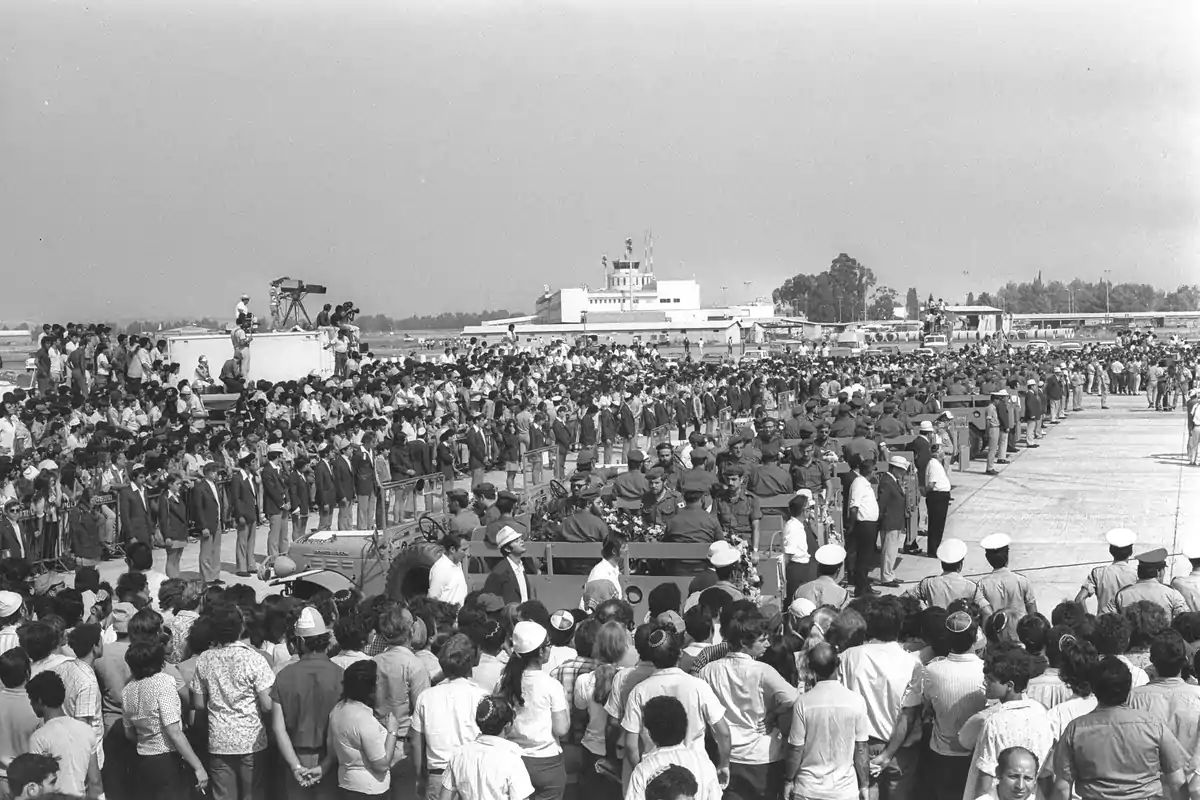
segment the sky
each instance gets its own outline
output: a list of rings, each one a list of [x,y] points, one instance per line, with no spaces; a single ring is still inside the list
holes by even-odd
[[[652,232],[658,277],[698,279],[706,305],[765,295],[795,273],[818,273],[843,251],[874,270],[880,284],[953,298],[1033,277],[1148,282],[1167,287],[1200,282],[1200,48],[1200,4],[1183,0],[1002,0],[782,2],[294,0],[6,0],[0,4],[0,319],[61,320],[227,316],[243,290],[265,311],[268,281],[285,275],[329,286],[328,300],[352,299],[367,313],[402,315],[501,308],[530,311],[541,288],[602,283],[601,258]]]

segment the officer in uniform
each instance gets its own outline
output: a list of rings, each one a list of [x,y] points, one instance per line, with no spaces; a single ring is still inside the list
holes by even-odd
[[[708,457],[707,451],[703,448],[693,450],[691,454],[692,468],[681,473],[676,489],[682,494],[685,483],[703,487],[702,506],[707,511],[712,509],[712,492],[719,482],[716,474],[705,468]]]
[[[479,517],[483,525],[488,525],[498,519],[501,511],[496,507],[497,493],[493,484],[484,482],[475,486],[473,490]]]
[[[685,506],[683,498],[679,493],[667,487],[664,472],[661,466],[654,466],[646,474],[648,482],[650,488],[643,501],[642,513],[647,522],[652,525],[657,524],[665,525],[668,519]]]
[[[744,486],[745,468],[736,464],[728,467],[725,472],[725,483],[715,499],[714,510],[722,529],[728,533],[740,536],[749,543],[751,552],[757,553],[759,546],[759,536],[761,513],[757,497],[746,493]]]
[[[814,459],[814,442],[810,439],[805,439],[793,447],[793,461],[790,472],[795,491],[807,488],[816,499],[823,497],[832,474],[832,470],[827,462]]]
[[[1137,556],[1137,582],[1121,589],[1117,592],[1114,602],[1117,613],[1121,613],[1132,604],[1142,600],[1149,601],[1164,608],[1172,619],[1177,615],[1189,610],[1186,602],[1180,592],[1161,581],[1167,565],[1168,554],[1166,550],[1159,548]]]
[[[1193,538],[1183,544],[1182,549],[1183,555],[1188,558],[1191,564],[1192,570],[1188,575],[1175,578],[1170,585],[1180,592],[1191,611],[1200,611],[1200,538]]]
[[[673,453],[673,449],[670,441],[663,441],[656,446],[656,452],[657,460],[654,467],[662,469],[664,482],[669,489],[675,489],[677,485],[679,474]]]
[[[602,471],[596,471],[594,467],[594,453],[589,447],[579,451],[576,463],[576,468],[572,475],[572,482],[577,477],[581,477],[586,485],[592,485],[602,489],[605,485],[609,476]]]
[[[818,565],[818,577],[800,585],[791,600],[804,599],[809,600],[817,607],[828,605],[839,610],[845,607],[850,598],[848,590],[840,585],[838,578],[846,558],[846,550],[838,544],[830,543],[818,548],[814,556]]]
[[[758,497],[769,497],[786,494],[790,495],[794,493],[792,477],[779,463],[780,448],[778,442],[772,442],[763,446],[761,452],[762,464],[749,475],[747,482],[747,490],[752,494]]]
[[[892,402],[884,402],[882,409],[882,415],[879,420],[876,429],[880,435],[886,439],[892,439],[905,435],[907,431],[904,426],[896,416],[896,405]]]
[[[799,439],[808,438],[815,435],[815,428],[809,420],[805,418],[805,407],[798,404],[792,407],[792,417],[783,425],[783,437],[786,439]]]
[[[448,532],[470,539],[472,532],[481,524],[478,515],[472,510],[468,493],[461,489],[453,489],[446,493],[449,506],[449,515]]]
[[[616,477],[612,484],[614,504],[617,508],[630,510],[641,509],[642,499],[649,489],[643,469],[645,458],[643,453],[638,450],[631,450],[628,455],[628,471]]]
[[[579,543],[602,543],[610,533],[610,529],[601,517],[601,490],[594,486],[583,486],[580,491],[578,500],[575,505],[576,510],[564,519],[562,523],[561,538],[562,542]],[[555,558],[555,571],[564,574],[588,574],[595,563],[584,559],[561,559]]]
[[[1097,615],[1115,612],[1115,596],[1121,589],[1137,581],[1137,570],[1130,562],[1136,537],[1136,532],[1123,528],[1109,530],[1105,537],[1113,560],[1112,564],[1093,568],[1074,601],[1083,604],[1087,597],[1095,596],[1097,601]]]
[[[725,538],[724,533],[715,516],[704,510],[701,500],[708,494],[708,485],[689,471],[682,476],[681,485],[685,506],[667,519],[665,532],[662,541],[666,543],[697,543],[710,544]],[[677,560],[666,564],[673,574],[698,574],[706,568],[708,562],[691,560]]]
[[[528,538],[529,531],[527,526],[516,519],[513,513],[518,502],[518,496],[506,490],[500,490],[496,495],[495,503],[489,510],[495,509],[495,518],[487,522],[485,537],[487,542],[494,546],[498,532],[506,526],[513,528],[524,538]],[[483,519],[487,520],[486,514]]]
[[[980,543],[985,552],[985,556],[994,571],[978,580],[974,601],[979,606],[985,622],[993,613],[1005,612],[1010,632],[1015,632],[1017,622],[1026,615],[1037,613],[1037,608],[1030,582],[1026,576],[1011,571],[1008,566],[1009,562],[1011,538],[1002,532],[986,536]]]
[[[961,574],[967,550],[966,544],[957,538],[943,539],[936,553],[943,570],[941,575],[928,577],[921,580],[913,594],[926,607],[935,607],[948,608],[951,602],[957,599],[974,600],[978,585]]]

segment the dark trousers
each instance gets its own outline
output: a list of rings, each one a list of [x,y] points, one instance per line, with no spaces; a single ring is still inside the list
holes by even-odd
[[[941,543],[944,533],[950,500],[950,492],[930,491],[926,495],[926,502],[928,513],[928,535],[927,546],[929,554],[934,555]]]
[[[862,593],[869,589],[869,572],[873,561],[875,544],[878,538],[878,521],[855,521],[852,527],[848,541],[852,548],[854,560],[852,567],[853,583],[857,592]]]
[[[925,787],[917,788],[917,773],[919,762],[919,747],[915,745],[899,748],[891,762],[884,766],[880,773],[870,779],[870,800],[915,800],[919,797],[929,797]],[[873,738],[868,740],[868,754],[871,759],[886,750],[887,743]]]
[[[213,800],[264,800],[266,789],[266,770],[265,751],[253,754],[241,755],[224,755],[210,754],[208,768],[210,783],[210,792]]]
[[[534,790],[531,800],[562,800],[566,787],[567,776],[563,757],[561,753],[555,756],[544,758],[522,757]]]
[[[972,756],[950,756],[928,751],[926,755],[930,774],[926,776],[929,781],[928,787],[932,800],[962,800],[972,761]]]
[[[183,797],[189,786],[194,787],[194,777],[176,752],[158,755],[146,756],[138,756],[136,763],[136,779],[133,783],[135,790],[135,797],[147,800],[155,800],[159,798]]]
[[[754,800],[781,797],[784,785],[784,761],[765,764],[748,764],[730,763],[730,779],[729,784],[723,795],[723,800]]]

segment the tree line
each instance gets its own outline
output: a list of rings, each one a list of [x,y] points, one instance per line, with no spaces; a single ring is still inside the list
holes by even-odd
[[[1200,311],[1200,285],[1182,285],[1171,291],[1140,283],[1089,282],[1082,280],[1044,282],[1040,272],[1032,282],[1010,282],[994,292],[969,293],[963,301],[964,305],[984,305],[999,308],[1010,313],[1115,313],[1161,311]],[[890,287],[877,284],[873,271],[844,252],[831,261],[830,268],[815,274],[796,274],[771,293],[777,313],[802,316],[817,322],[848,322],[860,320],[889,320],[895,318],[895,307],[899,305],[899,293]],[[908,287],[903,305],[906,319],[919,319],[923,306],[916,287]],[[956,299],[940,297],[951,305]]]

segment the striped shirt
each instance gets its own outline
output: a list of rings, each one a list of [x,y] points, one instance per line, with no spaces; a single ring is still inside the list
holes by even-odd
[[[52,670],[60,676],[65,688],[64,713],[91,726],[96,736],[96,744],[98,748],[104,735],[103,715],[101,705],[101,695],[97,678],[92,666],[76,658],[63,662]]]
[[[971,751],[960,744],[957,734],[968,719],[985,707],[987,701],[983,673],[983,660],[973,653],[953,654],[936,659],[923,668],[921,694],[926,705],[932,709],[934,717],[930,746],[932,751],[941,755],[967,757]]]

